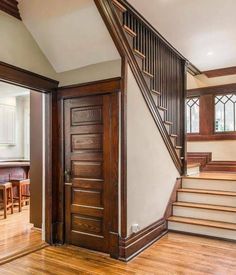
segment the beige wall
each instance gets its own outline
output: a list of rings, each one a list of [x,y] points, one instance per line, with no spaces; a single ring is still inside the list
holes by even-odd
[[[179,174],[170,156],[168,151],[144,100],[137,84],[129,68],[128,77],[127,114],[127,195],[128,197],[127,230],[130,235],[131,231],[131,224],[139,224],[140,229],[144,228],[163,217],[167,205],[176,180]]]
[[[42,52],[32,36],[26,28],[23,22],[1,11],[0,12],[0,34],[1,38],[0,49],[0,61],[43,75],[54,79],[60,81],[60,86],[70,85],[104,79],[116,77],[121,75],[121,60],[119,60],[104,62],[88,66],[78,69],[61,73],[56,73],[55,71]]]
[[[232,75],[219,77],[209,78],[207,77],[203,74],[195,76],[190,75],[192,74],[187,73],[187,89],[192,89],[206,87],[211,86],[222,85],[227,84],[236,83],[236,75]]]
[[[31,71],[48,77],[55,78],[55,72],[52,67],[49,63],[32,37],[24,25],[23,22],[1,11],[0,12],[0,34],[1,38],[0,49],[0,61],[2,61],[22,68]]]
[[[187,152],[212,152],[212,159],[216,161],[236,161],[236,140],[230,140],[226,141],[217,141],[197,142],[188,142],[187,148],[188,148]]]
[[[91,81],[95,81],[110,78],[117,77],[121,76],[121,60],[114,60],[116,61],[112,61],[104,62],[88,66],[78,69],[58,74],[57,73],[57,78],[60,82],[59,86],[63,86],[76,84],[89,82]]]

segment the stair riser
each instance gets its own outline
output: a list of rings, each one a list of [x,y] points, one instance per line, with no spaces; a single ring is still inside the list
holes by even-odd
[[[178,201],[184,202],[188,202],[199,203],[205,204],[205,203],[213,205],[227,206],[236,207],[236,197],[234,196],[213,195],[205,194],[178,192]]]
[[[143,76],[145,80],[145,82],[146,82],[149,89],[151,89],[151,78],[144,73],[143,72]]]
[[[165,125],[166,129],[169,134],[170,134],[170,125],[166,124]]]
[[[136,60],[139,66],[140,70],[142,70],[143,64],[143,59],[136,55],[135,56]]]
[[[195,167],[187,168],[187,175],[192,176],[190,175],[195,175],[200,173],[200,167],[199,166]]]
[[[202,235],[228,239],[235,240],[236,240],[236,232],[233,230],[231,230],[216,228],[204,226],[200,226],[196,225],[182,223],[172,222],[168,222],[168,226],[169,230],[172,230],[177,231],[190,233]]]
[[[163,121],[164,121],[164,111],[159,109],[159,112]]]
[[[133,47],[133,45],[134,37],[126,32],[125,32],[127,40],[128,40],[129,44],[131,47],[132,49]]]
[[[173,215],[176,216],[192,218],[210,220],[222,222],[236,223],[236,213],[232,212],[221,211],[215,210],[203,209],[187,207],[175,206],[173,208]]]
[[[212,190],[227,191],[236,192],[236,181],[232,181],[214,180],[210,180],[192,179],[183,179],[182,184],[182,188],[201,189],[208,190]]]

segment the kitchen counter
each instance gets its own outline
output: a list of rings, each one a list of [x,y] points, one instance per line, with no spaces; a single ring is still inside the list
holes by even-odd
[[[3,167],[17,167],[30,166],[30,162],[28,161],[0,161],[0,168]]]
[[[1,160],[0,163],[0,182],[3,182],[8,181],[11,179],[25,179],[29,178],[30,162],[31,161],[23,160]]]

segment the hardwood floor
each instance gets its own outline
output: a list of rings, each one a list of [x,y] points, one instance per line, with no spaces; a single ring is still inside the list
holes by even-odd
[[[236,243],[194,236],[185,235],[174,233],[169,233],[160,240],[154,244],[134,259],[128,263],[125,263],[111,259],[107,255],[72,246],[52,247],[48,247],[6,264],[0,267],[0,274],[8,275],[47,274],[67,275],[78,274],[98,274],[115,275],[135,274],[150,275],[159,274],[164,275],[181,274],[194,275],[207,274],[236,275]]]
[[[42,241],[41,232],[32,228],[32,224],[29,223],[29,206],[23,206],[22,212],[18,212],[18,207],[14,208],[14,214],[8,214],[7,219],[3,219],[3,211],[0,211],[0,265],[10,260],[15,258],[19,255],[24,255],[30,252],[45,246],[45,243]]]
[[[214,179],[231,180],[236,180],[236,173],[222,172],[201,172],[198,174],[189,176],[187,177],[194,178],[210,179]]]

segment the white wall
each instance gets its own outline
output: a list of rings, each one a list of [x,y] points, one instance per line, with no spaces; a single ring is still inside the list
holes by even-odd
[[[25,133],[27,132],[27,129],[25,129],[25,112],[29,112],[29,105],[27,96],[17,96],[19,97],[2,98],[0,99],[0,103],[16,107],[16,141],[15,145],[9,145],[11,146],[4,145],[0,145],[0,159],[22,159],[26,158],[26,160],[29,156],[29,150],[27,151],[26,145],[25,141],[26,141]],[[0,129],[0,130],[4,130],[5,129]],[[27,152],[26,154],[25,156],[25,152]]]
[[[190,152],[212,152],[212,160],[217,161],[236,161],[236,140],[225,140],[221,141],[214,141],[194,142],[188,142],[187,147],[187,151]]]
[[[128,75],[127,110],[127,178],[128,214],[127,228],[129,235],[131,232],[131,224],[139,224],[141,229],[146,227],[163,217],[167,205],[176,180],[179,174],[171,158],[162,138],[145,102],[130,69],[129,68]]]
[[[50,64],[43,54],[39,47],[33,38],[24,25],[23,22],[1,11],[0,12],[0,34],[1,38],[0,49],[0,61],[2,61],[39,74],[53,78],[55,77],[55,72]]]

